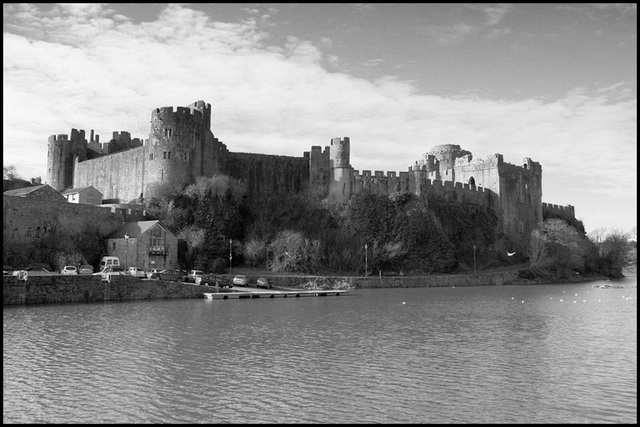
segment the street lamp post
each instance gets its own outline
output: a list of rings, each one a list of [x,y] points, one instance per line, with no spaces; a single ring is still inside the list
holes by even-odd
[[[229,267],[231,273],[232,261],[232,239],[229,239]]]
[[[367,278],[368,274],[368,246],[366,242],[365,244],[365,278]]]
[[[129,237],[130,237],[127,232],[124,236],[126,245],[125,246],[125,269],[128,265],[128,245]]]

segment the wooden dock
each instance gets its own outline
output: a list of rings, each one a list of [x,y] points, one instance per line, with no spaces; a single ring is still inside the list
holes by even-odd
[[[204,294],[205,298],[210,300],[219,299],[243,299],[266,298],[274,298],[278,297],[287,298],[307,297],[338,296],[350,292],[347,290],[254,290],[238,291],[234,290],[230,292],[205,292]]]

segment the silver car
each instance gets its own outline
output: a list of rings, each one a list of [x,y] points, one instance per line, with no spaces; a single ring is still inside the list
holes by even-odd
[[[76,266],[65,266],[61,269],[60,273],[64,275],[76,275],[78,274],[78,270]]]

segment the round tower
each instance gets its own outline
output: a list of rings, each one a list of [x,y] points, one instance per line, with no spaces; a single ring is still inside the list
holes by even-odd
[[[66,134],[51,135],[48,139],[47,174],[46,182],[53,188],[60,191],[74,187],[75,160],[84,161],[87,155],[87,143],[84,130],[71,129],[71,138]]]
[[[346,198],[350,197],[352,186],[351,180],[352,176],[352,169],[350,163],[350,141],[349,137],[339,138],[331,138],[330,155],[330,193],[336,195]]]
[[[466,155],[471,155],[471,152],[461,149],[460,145],[454,144],[441,144],[433,147],[426,153],[422,156],[425,158],[432,156],[438,161],[440,179],[444,181],[455,181],[455,160]]]
[[[68,174],[69,162],[67,161],[68,157],[68,152],[67,148],[68,136],[63,134],[49,136],[48,141],[47,169],[46,182],[48,184],[57,191],[65,191],[67,183],[66,177]]]
[[[174,113],[173,107],[155,108],[152,113],[149,139],[145,143],[145,163],[146,163],[143,194],[145,198],[159,196],[158,190],[166,186],[179,190],[194,181],[195,177],[200,176],[199,168],[195,167],[195,159],[201,158],[202,142],[205,136],[203,115],[201,111],[187,107],[178,107]]]

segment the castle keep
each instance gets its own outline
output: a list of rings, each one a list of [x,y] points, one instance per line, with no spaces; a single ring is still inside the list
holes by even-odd
[[[517,241],[524,242],[530,231],[543,221],[543,208],[574,217],[573,207],[542,204],[542,170],[540,164],[526,157],[521,165],[506,164],[501,153],[474,160],[471,153],[453,144],[440,145],[432,148],[404,172],[362,171],[354,170],[350,163],[350,141],[348,137],[332,138],[328,147],[314,146],[300,157],[231,152],[211,131],[211,105],[200,100],[186,107],[164,107],[154,109],[151,114],[149,139],[142,141],[124,131],[114,132],[111,141],[101,143],[92,130],[88,141],[84,130],[71,129],[71,135],[51,135],[48,141],[47,184],[59,191],[91,185],[104,194],[104,203],[137,203],[159,195],[166,186],[179,190],[202,176],[210,177],[216,174],[224,174],[245,182],[250,197],[284,194],[309,193],[322,198],[331,196],[342,200],[365,191],[383,195],[401,191],[408,191],[418,196],[427,204],[432,200],[442,200],[453,203],[471,203],[491,208],[498,216],[499,230]]]

